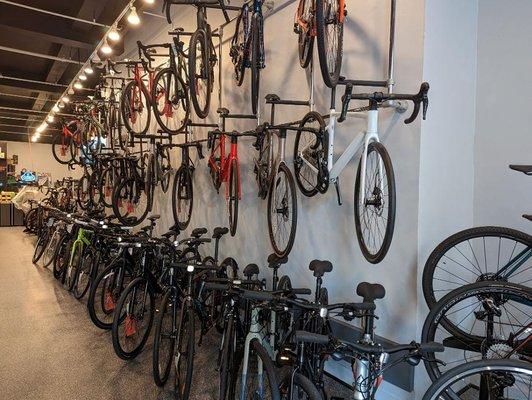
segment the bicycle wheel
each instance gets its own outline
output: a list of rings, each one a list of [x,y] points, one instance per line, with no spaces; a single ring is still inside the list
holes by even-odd
[[[423,396],[423,400],[452,399],[501,399],[530,400],[532,392],[532,366],[530,362],[518,360],[501,359],[483,360],[462,364],[448,371],[430,386]]]
[[[354,193],[355,226],[359,245],[364,256],[370,263],[376,264],[384,259],[390,247],[394,231],[396,204],[396,193],[393,167],[388,153],[383,145],[377,142],[368,144],[365,175],[365,187],[362,199],[361,185],[362,156],[358,168]]]
[[[40,233],[35,246],[34,253],[32,258],[32,262],[35,264],[36,263],[40,260],[43,254],[50,239],[50,233],[49,229],[45,228],[40,232]]]
[[[48,267],[52,263],[54,259],[62,236],[58,231],[54,231],[51,235],[51,237],[48,243],[44,252],[41,257],[43,262],[43,267]]]
[[[338,81],[340,74],[342,62],[343,47],[344,9],[341,8],[345,1],[341,0],[315,0],[316,8],[316,33],[318,53],[321,72],[325,84],[331,88],[335,87]]]
[[[84,297],[88,290],[91,282],[91,272],[93,268],[94,263],[96,263],[96,251],[91,247],[87,247],[84,252],[82,256],[74,285],[72,291],[75,298],[79,300]]]
[[[73,159],[70,148],[71,146],[71,141],[72,141],[71,137],[61,133],[56,135],[53,142],[52,147],[52,153],[57,162],[64,165],[69,164]]]
[[[176,71],[170,68],[166,68],[159,71],[154,78],[152,93],[153,105],[155,118],[162,129],[166,132],[171,134],[175,134],[183,130],[188,119],[189,113],[189,100],[187,88],[181,77],[177,75]]]
[[[151,110],[150,95],[144,86],[139,86],[136,81],[132,81],[127,84],[122,93],[120,105],[122,120],[126,129],[130,134],[139,135],[145,134],[150,125],[151,119]]]
[[[164,386],[168,379],[171,370],[172,362],[174,356],[176,332],[175,321],[177,314],[176,296],[173,292],[172,288],[168,288],[165,293],[159,307],[159,312],[155,320],[154,341],[152,363],[154,380],[157,386]]]
[[[251,53],[251,89],[252,111],[253,115],[256,115],[258,111],[258,104],[260,84],[260,69],[262,68],[261,61],[261,48],[260,37],[259,24],[262,23],[261,19],[256,15],[252,18],[254,18],[254,22],[252,25],[251,36],[252,34]]]
[[[170,163],[170,156],[168,148],[166,148],[158,152],[156,162],[157,160],[159,175],[160,173],[161,189],[165,194],[168,190],[170,184],[172,169]]]
[[[180,230],[186,229],[190,221],[193,205],[193,188],[191,171],[186,165],[182,165],[177,172],[174,178],[172,197],[173,214],[175,223],[177,223]]]
[[[316,112],[310,112],[305,115],[300,124],[300,128],[308,128],[319,131],[319,133],[301,130],[297,131],[294,146],[294,172],[296,181],[300,190],[305,196],[310,197],[315,195],[319,192],[324,193],[327,191],[329,182],[327,165],[328,133],[325,129],[325,123],[322,116]]]
[[[259,399],[280,400],[279,387],[275,367],[267,352],[257,339],[252,339],[249,346],[248,359],[248,367],[246,373],[245,380],[243,380],[243,361],[241,358],[238,363],[239,367],[234,384],[234,390],[235,396],[230,398],[241,399]]]
[[[213,135],[209,140],[209,147],[211,150],[211,154],[209,158],[208,165],[210,175],[214,186],[218,192],[222,182],[222,168],[221,139],[221,134],[212,134]]]
[[[206,118],[209,113],[211,94],[213,87],[213,79],[212,75],[213,71],[211,48],[209,47],[210,39],[206,37],[205,31],[201,30],[197,30],[192,36],[189,43],[188,66],[189,87],[190,95],[195,111],[199,118]]]
[[[246,29],[248,25],[248,20],[244,21],[244,12],[241,12],[237,18],[235,27],[235,31],[231,43],[230,55],[234,68],[233,77],[237,86],[241,86],[243,82],[245,74],[245,41],[247,33]]]
[[[227,320],[225,328],[223,332],[219,366],[220,383],[219,386],[219,399],[224,400],[235,399],[230,397],[229,392],[230,383],[235,379],[234,374],[236,373],[235,368],[236,336],[233,317],[230,316]]]
[[[274,160],[273,150],[272,146],[273,142],[273,137],[272,132],[267,128],[258,139],[257,137],[257,144],[254,146],[258,147],[258,156],[254,161],[255,165],[254,170],[259,190],[259,197],[264,200],[267,196],[270,185],[270,177],[273,176]]]
[[[432,308],[444,296],[451,291],[461,286],[479,281],[489,281],[498,280],[527,285],[532,279],[532,259],[527,260],[522,257],[532,246],[532,237],[526,233],[507,228],[491,226],[485,226],[463,230],[447,238],[436,247],[427,260],[423,272],[423,293],[428,306]]]
[[[53,274],[55,278],[59,280],[62,279],[62,276],[68,262],[69,258],[69,253],[71,246],[70,239],[69,235],[66,234],[61,236],[61,237],[56,254],[54,257],[53,266]]]
[[[124,259],[119,259],[112,262],[97,275],[90,289],[87,304],[89,315],[92,322],[99,328],[108,330],[111,329],[116,305],[122,293],[131,281],[132,272],[126,265]]]
[[[91,203],[89,191],[90,191],[90,180],[88,175],[84,174],[80,179],[77,186],[77,202],[80,208],[85,211],[90,207]]]
[[[100,187],[101,198],[102,204],[106,207],[111,208],[112,206],[113,189],[115,182],[115,171],[114,166],[110,165],[104,169],[100,177],[99,187]]]
[[[314,20],[313,1],[311,0],[300,0],[296,17],[297,18],[295,30],[298,35],[298,49],[299,61],[302,68],[307,68],[312,58],[313,52],[314,37],[312,34],[312,25]]]
[[[294,179],[289,169],[284,163],[280,163],[276,174],[272,180],[268,198],[268,225],[270,241],[275,253],[280,257],[285,257],[290,253],[295,239],[297,224],[297,202]]]
[[[430,377],[433,381],[447,370],[459,364],[481,358],[498,358],[528,356],[532,355],[532,344],[529,340],[530,315],[532,315],[532,289],[524,286],[503,282],[477,282],[454,290],[442,298],[430,312],[425,321],[422,332],[422,342],[438,341],[444,344],[445,351],[437,354],[427,353],[427,360],[437,358],[443,360],[447,365],[425,361],[425,366]]]
[[[316,387],[309,378],[299,373],[292,373],[292,368],[283,368],[281,371],[279,381],[279,389],[281,400],[323,400],[319,390]]]
[[[229,179],[228,202],[229,219],[230,233],[233,237],[236,233],[238,221],[238,206],[240,198],[239,187],[240,183],[239,176],[239,169],[237,160],[232,160],[231,163]]]
[[[68,291],[72,291],[76,283],[77,277],[81,268],[81,265],[83,253],[83,248],[81,242],[74,241],[72,249],[63,278],[63,283],[66,287]]]
[[[145,191],[146,183],[136,178],[129,178],[125,179],[122,179],[114,189],[113,198],[113,211],[118,220],[123,224],[127,226],[134,226],[140,224],[146,217],[149,211],[149,196]]]
[[[97,207],[102,203],[102,197],[100,182],[100,175],[97,170],[92,172],[89,178],[89,189],[88,191],[91,204]]]
[[[196,335],[195,324],[195,316],[193,310],[189,307],[184,306],[181,311],[180,324],[178,333],[177,348],[178,353],[175,358],[176,362],[175,369],[176,369],[174,387],[176,397],[180,400],[188,400],[192,384],[195,349],[195,339]]]
[[[128,360],[135,358],[142,350],[148,338],[152,325],[155,311],[154,302],[154,295],[149,286],[148,281],[144,278],[140,277],[133,280],[124,291],[121,295],[116,308],[113,319],[112,332],[112,341],[115,352],[121,359]]]

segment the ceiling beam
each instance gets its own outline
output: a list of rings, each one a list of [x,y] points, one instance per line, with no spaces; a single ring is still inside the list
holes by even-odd
[[[78,64],[79,65],[82,63],[76,60],[69,59],[62,57],[53,56],[45,54],[15,48],[4,46],[0,46],[0,50],[3,51],[20,54],[29,56],[34,57],[42,58],[57,61],[64,63]]]
[[[94,46],[94,42],[88,40],[86,36],[81,33],[66,29],[61,29],[59,28],[53,32],[47,32],[43,29],[45,25],[34,26],[32,29],[23,28],[2,23],[0,23],[0,28],[8,31],[15,36],[24,36],[38,40],[69,46],[71,47],[92,50]]]

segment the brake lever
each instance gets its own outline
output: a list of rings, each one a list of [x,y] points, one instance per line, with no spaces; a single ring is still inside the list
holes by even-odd
[[[349,82],[346,86],[345,92],[343,96],[342,97],[342,110],[338,120],[339,123],[344,121],[346,119],[348,108],[352,95],[353,85]]]
[[[414,108],[411,116],[404,121],[405,124],[409,124],[413,122],[417,117],[420,111],[421,103],[423,103],[423,109],[422,114],[423,120],[425,120],[428,107],[428,91],[430,87],[427,82],[423,82],[420,87],[418,94],[414,96],[412,100],[414,104]]]

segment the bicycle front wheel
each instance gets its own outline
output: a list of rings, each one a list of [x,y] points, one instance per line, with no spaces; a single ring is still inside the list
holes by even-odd
[[[422,400],[455,399],[503,399],[530,400],[532,392],[532,366],[530,362],[518,360],[502,359],[481,360],[463,364],[451,369],[434,382],[424,395]]]
[[[189,113],[189,100],[187,88],[181,77],[177,75],[176,71],[170,68],[165,68],[158,72],[154,79],[152,94],[154,113],[156,119],[160,127],[168,133],[175,134],[181,131],[188,119]]]
[[[174,220],[178,225],[180,230],[186,229],[190,222],[193,205],[193,188],[191,171],[187,166],[183,165],[177,172],[174,178],[172,201]]]
[[[374,264],[378,263],[384,259],[390,247],[394,231],[396,204],[396,193],[394,173],[391,160],[387,151],[381,143],[371,142],[368,147],[366,156],[364,194],[361,187],[363,161],[362,156],[359,163],[354,192],[354,203],[355,225],[358,242],[362,252],[367,261]]]
[[[252,35],[251,62],[251,89],[252,109],[252,113],[256,116],[258,109],[258,104],[260,84],[261,55],[261,48],[260,25],[263,21],[257,16],[255,16],[251,34]]]
[[[150,125],[151,117],[150,95],[145,87],[138,85],[136,81],[131,81],[124,89],[121,99],[120,105],[123,123],[129,133],[139,135],[145,134]]]
[[[159,313],[155,321],[155,329],[153,353],[153,375],[155,383],[159,386],[164,386],[169,376],[174,355],[176,330],[175,326],[176,308],[176,296],[170,287],[166,292],[159,307]]]
[[[228,203],[229,217],[230,233],[233,237],[236,233],[238,221],[238,209],[240,193],[239,192],[239,187],[240,183],[239,178],[238,162],[234,159],[231,163],[229,180],[228,185],[229,183]]]
[[[342,6],[345,2],[341,0],[315,0],[316,8],[316,34],[321,73],[325,84],[331,88],[335,87],[338,81],[340,75],[342,60],[343,48],[344,10]]]
[[[188,400],[192,384],[193,373],[196,331],[195,330],[195,317],[194,312],[191,308],[184,306],[181,311],[182,312],[180,327],[178,333],[178,344],[176,362],[175,366],[176,370],[174,386],[176,396],[180,400]]]
[[[205,118],[208,116],[213,85],[211,53],[205,31],[198,30],[192,35],[189,46],[188,63],[189,75],[188,73],[190,95],[195,111],[199,118]]]
[[[279,384],[280,395],[282,400],[323,400],[323,399],[319,391],[309,378],[299,373],[292,374],[292,368],[285,368],[281,370]]]
[[[295,239],[297,224],[297,200],[294,180],[290,170],[284,163],[280,163],[276,174],[272,180],[268,197],[268,224],[270,241],[275,253],[280,257],[284,257],[289,254],[293,246]]]

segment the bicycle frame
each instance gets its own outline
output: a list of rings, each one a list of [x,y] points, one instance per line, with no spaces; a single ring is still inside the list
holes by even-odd
[[[493,278],[498,279],[505,279],[509,277],[523,265],[526,261],[532,257],[532,247],[526,247],[519,253],[514,257],[504,266],[495,274]]]

